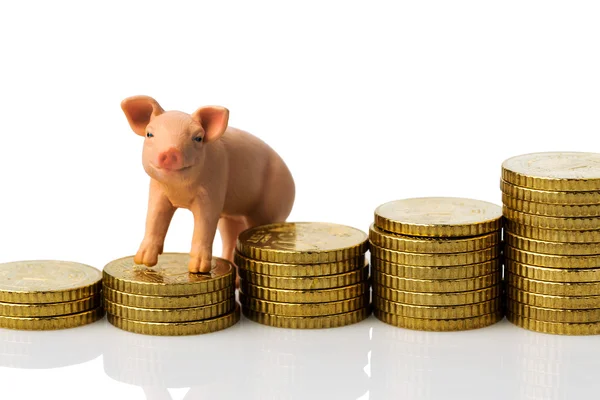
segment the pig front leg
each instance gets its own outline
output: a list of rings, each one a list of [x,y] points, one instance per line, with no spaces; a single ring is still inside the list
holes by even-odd
[[[164,243],[168,228],[176,209],[164,193],[158,184],[153,180],[151,180],[145,233],[144,238],[134,258],[135,264],[143,264],[150,267],[155,266],[158,261],[158,255],[163,253]]]
[[[211,268],[212,252],[212,247],[215,236],[220,215],[220,210],[212,202],[204,202],[200,205],[191,209],[194,216],[194,229],[192,241],[192,248],[190,254],[191,258],[189,264],[189,271],[193,273],[204,273],[209,272]]]

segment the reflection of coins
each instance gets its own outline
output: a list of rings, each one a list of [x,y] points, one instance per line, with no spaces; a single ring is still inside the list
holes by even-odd
[[[402,278],[390,275],[384,274],[375,270],[373,273],[373,283],[396,290],[412,292],[430,292],[435,293],[462,292],[478,290],[493,286],[501,281],[501,274],[499,271],[486,275],[474,278],[447,280],[426,280]]]
[[[398,264],[372,257],[371,262],[372,268],[387,275],[400,276],[411,279],[459,279],[472,278],[480,276],[487,275],[500,270],[502,261],[498,258],[481,263],[455,266],[438,266],[440,267],[406,265]]]
[[[524,291],[512,286],[507,286],[507,297],[521,303],[538,307],[558,309],[589,309],[600,308],[600,295],[594,296],[562,296],[541,294]]]
[[[541,321],[554,322],[577,323],[596,322],[600,323],[600,308],[590,309],[556,309],[537,307],[509,300],[507,303],[508,311],[521,317]]]
[[[177,309],[203,306],[222,302],[235,296],[235,288],[233,285],[223,289],[196,295],[178,296],[150,296],[131,294],[122,292],[106,287],[104,289],[104,293],[106,300],[115,303],[120,304],[124,306],[155,309]]]
[[[500,297],[480,303],[464,305],[450,306],[431,306],[411,305],[394,302],[385,299],[375,295],[373,300],[374,306],[383,312],[400,316],[411,318],[448,320],[449,319],[461,319],[474,317],[489,314],[495,312],[500,308],[501,302]]]
[[[393,201],[379,206],[375,211],[375,225],[383,230],[399,234],[419,236],[454,237],[474,236],[489,233],[500,229],[502,215],[501,208],[494,204],[482,201],[470,199],[445,197],[432,197],[430,198],[416,198]]]
[[[500,312],[470,318],[460,319],[452,319],[442,320],[415,318],[405,317],[384,312],[375,307],[374,314],[381,321],[394,326],[410,329],[432,331],[459,331],[464,330],[477,329],[492,325],[501,320],[503,316]]]
[[[66,315],[43,317],[12,317],[0,316],[0,327],[4,328],[24,330],[44,330],[65,329],[80,326],[94,322],[103,317],[104,313],[102,306],[94,309],[80,313]]]
[[[240,234],[237,243],[237,251],[242,255],[256,260],[279,263],[300,264],[327,263],[350,259],[364,254],[367,248],[367,237],[365,233],[355,228],[337,224],[309,222],[305,223],[293,223],[270,224],[249,229]]]
[[[596,217],[559,217],[539,215],[529,214],[504,207],[503,209],[504,215],[507,219],[520,224],[545,229],[573,230],[577,231],[594,230],[600,229],[600,218]]]
[[[371,244],[371,252],[374,257],[397,264],[421,266],[452,266],[481,263],[495,258],[500,255],[500,250],[498,246],[492,247],[477,251],[462,253],[436,254],[437,253],[410,253],[400,252],[379,247]]]
[[[240,286],[240,292],[247,296],[269,301],[292,303],[314,303],[329,302],[345,300],[361,296],[368,290],[368,286],[366,282],[362,282],[358,284],[342,287],[330,289],[312,290],[294,290],[274,289],[253,285],[241,279]]]
[[[159,256],[157,265],[153,268],[135,264],[132,257],[126,257],[111,262],[105,266],[103,273],[105,285],[119,291],[134,294],[165,296],[178,296],[210,292],[223,289],[232,285],[235,277],[234,268],[231,263],[221,258],[213,257],[211,269],[209,273],[189,273],[188,264],[190,257],[187,253],[166,253]]]
[[[235,309],[235,298],[232,297],[222,302],[205,306],[176,309],[149,309],[125,306],[107,301],[105,303],[106,312],[127,320],[153,322],[185,322],[210,319],[229,313]]]
[[[243,309],[244,314],[247,318],[265,325],[284,328],[303,329],[312,329],[333,328],[353,324],[362,321],[370,315],[370,307],[346,313],[332,315],[312,316],[292,316],[276,315],[261,313],[255,311],[247,308]]]
[[[0,301],[11,303],[51,303],[72,301],[89,297],[96,293],[100,290],[102,277],[100,271],[90,266],[72,262],[48,260],[36,260],[34,261],[22,261],[0,264]]]
[[[542,152],[522,155],[510,158],[502,163],[502,179],[514,185],[535,189],[565,191],[600,191],[600,154],[596,153],[576,152]]]
[[[600,281],[600,268],[587,268],[583,269],[567,268],[563,269],[559,268],[549,268],[524,264],[508,259],[506,262],[506,268],[507,272],[526,278],[543,281],[567,283],[568,282],[574,283],[579,282],[593,282]]]
[[[429,306],[446,306],[472,304],[483,302],[500,296],[501,292],[501,286],[499,283],[493,286],[483,289],[471,291],[451,293],[413,292],[398,290],[393,289],[376,284],[373,285],[373,293],[376,295],[388,300],[399,303]]]
[[[254,285],[278,289],[305,290],[334,288],[353,285],[367,280],[369,275],[368,263],[364,268],[341,274],[323,276],[305,277],[283,277],[252,273],[240,268],[239,273],[242,280]]]
[[[507,313],[507,319],[514,324],[526,329],[538,332],[565,335],[595,335],[600,334],[600,322],[576,323],[563,323],[540,321],[523,317],[512,313]]]
[[[600,254],[600,243],[566,243],[545,241],[527,238],[506,231],[505,237],[505,241],[508,246],[518,249],[534,253],[538,253],[554,255],[595,255]]]
[[[240,292],[240,301],[249,309],[261,313],[274,315],[291,316],[318,316],[340,314],[346,313],[358,310],[369,306],[369,297],[365,295],[345,300],[331,302],[313,303],[288,303],[268,301],[246,296]]]
[[[229,313],[215,318],[188,322],[168,323],[137,321],[124,319],[109,313],[107,316],[109,322],[120,329],[136,333],[152,335],[171,336],[191,335],[209,333],[225,329],[232,326],[240,320],[240,310],[237,306],[235,310]]]

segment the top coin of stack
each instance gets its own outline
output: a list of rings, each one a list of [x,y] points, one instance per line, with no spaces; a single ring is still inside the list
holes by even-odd
[[[503,163],[501,185],[506,223],[506,253],[508,308],[508,319],[515,324],[531,330],[557,334],[600,334],[600,154],[579,152],[549,152],[522,155],[508,159]]]
[[[501,298],[501,243],[502,209],[497,205],[473,199],[432,197],[400,200],[383,204],[375,210],[375,223],[370,227],[371,261],[373,270],[374,315],[384,322],[401,327],[420,330],[441,331],[474,329],[490,325],[502,319]]]
[[[25,330],[48,330],[69,328],[87,324],[102,318],[104,314],[102,306],[101,279],[100,271],[90,266],[73,262],[44,260],[23,261],[0,264],[0,327]]]
[[[303,329],[336,327],[358,322],[370,314],[369,298],[368,265],[364,259],[367,248],[367,235],[360,230],[346,226],[327,223],[281,223],[261,226],[247,230],[239,235],[235,256],[235,262],[239,269],[240,279],[240,299],[244,315],[254,321],[272,326]]]
[[[239,321],[240,311],[235,301],[235,268],[233,264],[221,258],[213,257],[211,270],[207,273],[190,273],[188,269],[189,253],[166,253],[159,256],[157,266],[151,267],[135,264],[132,257],[126,257],[113,261],[106,265],[103,271],[104,281],[105,304],[109,322],[119,328],[136,333],[155,335],[187,335],[207,333],[228,328]]]

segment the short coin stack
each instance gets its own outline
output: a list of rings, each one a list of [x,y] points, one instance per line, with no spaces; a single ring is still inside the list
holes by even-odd
[[[23,261],[0,264],[0,327],[5,328],[25,330],[49,330],[70,328],[91,323],[103,317],[101,274],[99,270],[87,265],[64,261],[40,260],[36,261]]]
[[[336,224],[335,223],[285,223],[265,225],[247,230],[239,235],[235,257],[235,262],[239,269],[240,281],[240,300],[244,315],[251,320],[270,326],[304,329],[338,327],[358,322],[370,316],[369,289],[369,267],[365,260],[365,253],[368,246],[366,233],[354,228]]]
[[[103,273],[105,304],[108,320],[111,324],[124,330],[142,334],[175,336],[208,333],[228,328],[240,320],[240,310],[235,301],[235,266],[228,261],[217,257],[212,258],[212,267],[209,273],[188,273],[189,254],[177,253],[166,253],[158,257],[158,264],[151,268],[135,264],[132,257],[126,257],[111,262],[105,266]]]
[[[371,247],[371,263],[373,270],[373,303],[375,316],[383,322],[403,328],[432,331],[451,331],[473,329],[491,325],[502,319],[501,280],[501,243],[502,211],[499,206],[483,201],[459,198],[432,197],[406,199],[386,203],[375,209],[375,221],[369,232]]]
[[[501,185],[506,223],[506,253],[508,319],[515,324],[526,329],[548,333],[573,335],[600,334],[600,154],[576,152],[547,152],[522,155],[508,159],[503,163]]]

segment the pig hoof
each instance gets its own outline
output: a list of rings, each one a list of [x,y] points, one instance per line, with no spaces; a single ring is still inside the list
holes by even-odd
[[[134,258],[134,262],[137,264],[142,264],[151,267],[156,265],[158,261],[158,256],[160,253],[160,248],[157,246],[142,246],[138,251]]]
[[[206,273],[210,272],[211,268],[211,263],[212,257],[208,258],[192,257],[189,263],[189,272],[196,273]]]

